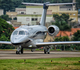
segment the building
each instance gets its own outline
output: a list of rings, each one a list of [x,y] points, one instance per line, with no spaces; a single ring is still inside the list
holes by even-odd
[[[17,8],[16,7],[15,12],[17,12],[17,14],[26,14],[26,8]]]
[[[3,9],[0,9],[0,16],[3,15]]]
[[[6,15],[9,15],[10,18],[12,18],[12,21],[16,16],[17,18],[17,12],[12,12],[8,11],[10,12],[6,12]]]
[[[73,18],[73,22],[78,22],[78,10],[76,10],[76,5],[74,3],[73,5],[63,6],[50,6],[49,10],[53,9],[52,10],[52,14],[57,14],[62,15],[60,14],[64,13],[69,15],[72,20]],[[73,0],[73,3],[77,2],[75,1],[77,0]]]
[[[11,20],[11,22],[13,26],[13,27],[17,27],[21,26],[21,22],[17,22],[17,20]]]
[[[73,9],[73,6],[54,6],[50,8],[54,8],[54,10],[52,10],[52,14],[57,14],[62,15],[60,14],[64,13],[69,15],[72,20],[73,18],[73,22],[77,22],[78,20],[78,11]]]
[[[80,28],[71,28],[71,31],[59,31],[59,33],[54,37],[60,37],[67,36],[71,39],[73,36],[73,34],[79,30],[80,30]]]
[[[17,17],[17,22],[21,22],[23,26],[24,25],[29,25],[27,24],[31,25],[34,25],[39,24],[39,23],[41,19],[43,8],[43,6],[26,6],[26,14],[18,14]],[[46,20],[46,22],[50,22],[53,18],[52,19],[52,14],[49,10],[47,13],[48,13]],[[24,20],[24,21],[23,22],[23,20]]]

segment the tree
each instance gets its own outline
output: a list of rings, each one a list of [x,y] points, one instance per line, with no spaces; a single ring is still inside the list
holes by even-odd
[[[73,34],[73,36],[72,40],[75,41],[80,41],[80,30],[77,31],[77,32]]]
[[[14,2],[13,4],[12,0],[1,0],[1,1],[0,5],[1,4],[0,8],[4,10],[4,14],[6,14],[6,11],[12,10],[13,8]]]
[[[20,4],[21,6],[22,0],[0,0],[0,9],[3,9],[4,11],[4,16],[6,13],[6,11],[15,11],[15,7],[16,9]]]
[[[80,0],[76,0],[77,3],[76,6],[77,9],[80,9]]]
[[[0,18],[0,41],[10,41],[10,36],[11,34],[14,29],[12,26],[13,25],[8,24],[5,20]],[[6,45],[2,45],[1,47],[0,45],[0,49],[4,48],[5,46],[6,48]],[[9,49],[8,45],[7,48]]]
[[[14,18],[13,19],[13,20],[17,20],[17,17],[16,17]]]
[[[6,42],[8,40],[9,41],[10,40],[10,36],[12,32],[14,29],[12,26],[12,25],[9,24],[4,20],[0,18],[0,40],[3,40],[1,38],[7,37],[6,38]]]
[[[63,13],[63,14],[59,16],[58,14],[54,14],[53,16],[55,20],[56,21],[51,24],[53,25],[57,25],[60,29],[60,30],[64,31],[69,30],[72,28],[70,27],[72,26],[68,25],[69,15]]]
[[[58,37],[53,40],[55,41],[70,41],[69,37],[68,36],[64,36],[62,37]]]
[[[75,41],[80,41],[80,30],[79,30],[73,34],[73,36],[72,40]],[[74,44],[72,47],[78,50],[80,50],[80,44]]]
[[[69,37],[68,36],[64,36],[62,37],[58,37],[53,40],[55,41],[70,41]],[[59,47],[63,49],[61,50],[69,49],[70,47],[71,46],[63,45],[58,45],[58,49]]]
[[[3,20],[9,21],[13,19],[8,17],[10,16],[6,15],[1,15],[0,18],[5,19]]]
[[[67,23],[68,23],[69,17],[69,15],[64,13],[59,17],[66,22]]]

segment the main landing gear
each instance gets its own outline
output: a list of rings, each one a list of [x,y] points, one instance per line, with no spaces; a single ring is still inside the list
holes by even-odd
[[[16,54],[23,54],[23,47],[19,46],[17,48]]]
[[[50,54],[50,47],[45,47],[44,50],[44,54],[47,54],[45,53]]]

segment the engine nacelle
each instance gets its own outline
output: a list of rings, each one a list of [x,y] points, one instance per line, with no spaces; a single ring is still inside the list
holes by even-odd
[[[58,34],[59,30],[59,28],[55,25],[51,25],[48,27],[48,31],[49,35],[54,36],[56,36]]]

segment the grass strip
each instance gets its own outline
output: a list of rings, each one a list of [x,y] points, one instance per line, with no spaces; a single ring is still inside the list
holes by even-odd
[[[80,70],[80,57],[77,57],[73,58],[56,58],[42,59],[1,59],[0,62],[0,70]]]

